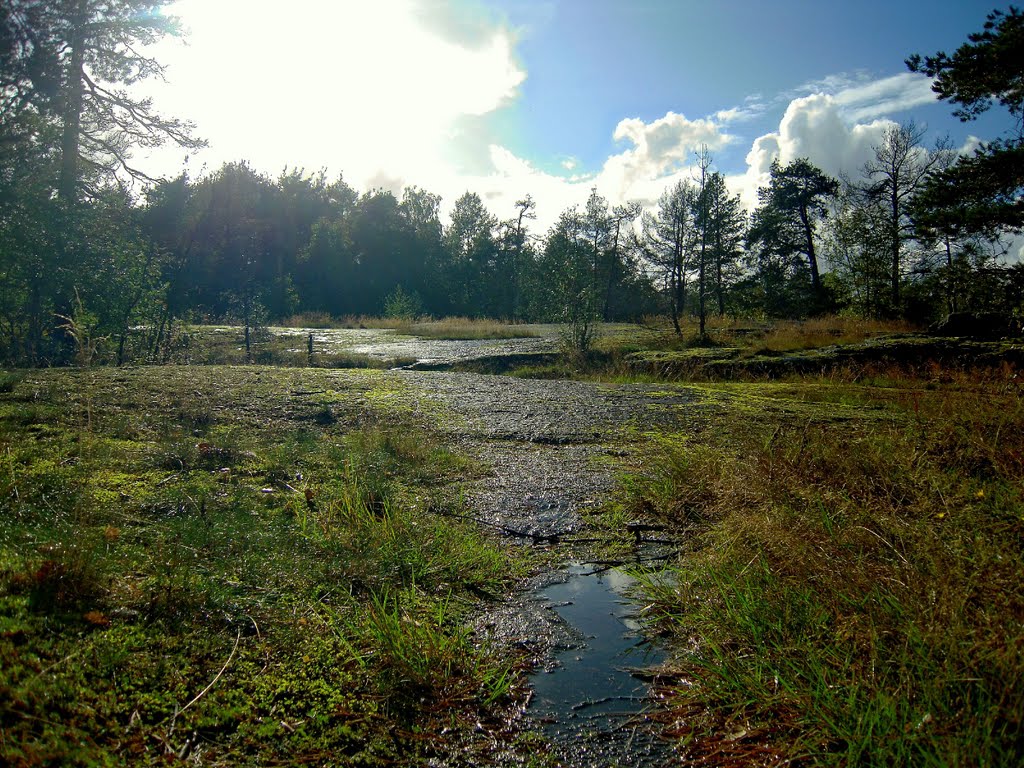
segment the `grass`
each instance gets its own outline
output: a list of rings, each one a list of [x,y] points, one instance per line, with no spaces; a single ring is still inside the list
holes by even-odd
[[[857,344],[873,338],[896,334],[912,333],[921,330],[902,321],[883,321],[841,316],[830,316],[786,323],[774,324],[766,328],[759,339],[756,333],[751,340],[755,343],[748,350],[748,354],[774,354],[839,345]],[[735,344],[736,335],[724,329],[721,334],[724,345]]]
[[[691,543],[671,571],[646,580],[651,615],[675,641],[674,661],[662,680],[670,706],[663,721],[689,764],[744,765],[1014,765],[1024,760],[1024,560],[1020,553],[1024,531],[1024,405],[1013,369],[980,374],[946,371],[943,379],[912,377],[895,368],[856,384],[809,378],[786,384],[729,384],[704,390],[722,408],[713,433],[687,437],[662,434],[652,438],[644,469],[626,482],[622,503],[630,510],[645,510],[691,532]]]
[[[305,312],[290,316],[281,320],[278,325],[289,328],[334,329],[397,329],[405,326],[408,321],[403,318],[398,318],[361,315],[348,315],[337,317],[324,312]]]
[[[875,321],[844,317],[826,317],[800,321],[758,321],[727,318],[710,318],[706,336],[700,337],[692,317],[682,322],[683,333],[677,336],[666,322],[647,319],[643,324],[603,326],[594,347],[587,355],[548,355],[501,371],[521,378],[590,380],[616,383],[761,381],[795,379],[825,375],[835,381],[854,381],[873,378],[877,372],[903,368],[902,375],[926,375],[932,369],[941,377],[950,369],[972,370],[997,369],[1001,364],[1024,365],[1024,352],[1014,339],[984,341],[930,337],[901,322]],[[485,364],[475,370],[492,373]]]
[[[514,660],[476,642],[465,626],[483,594],[501,594],[525,567],[490,538],[444,512],[462,512],[452,482],[478,470],[439,441],[427,416],[402,415],[400,387],[383,373],[244,368],[167,368],[21,372],[0,395],[0,760],[11,766],[156,764],[182,759],[213,764],[290,764],[340,761],[355,765],[407,763],[426,758],[457,737],[472,743],[479,722],[503,728],[503,709],[511,705],[522,672]]]

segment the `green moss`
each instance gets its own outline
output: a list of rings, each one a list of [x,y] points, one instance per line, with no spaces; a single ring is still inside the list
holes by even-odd
[[[403,734],[466,730],[488,717],[516,674],[496,651],[474,648],[462,624],[482,593],[499,594],[523,567],[468,523],[435,512],[460,512],[453,484],[475,469],[435,436],[430,409],[416,408],[396,378],[375,372],[172,367],[157,369],[29,372],[10,393],[0,393],[0,410],[30,387],[39,406],[31,418],[0,418],[0,718],[0,762],[117,765],[159,762],[167,750],[229,764],[334,760],[367,765],[409,761],[433,744]],[[428,651],[420,643],[450,643],[465,663],[443,688],[453,701],[442,717],[404,707],[405,683],[368,655],[367,618],[386,594],[414,595],[420,613],[447,616],[426,636],[400,620],[392,627],[410,654]]]

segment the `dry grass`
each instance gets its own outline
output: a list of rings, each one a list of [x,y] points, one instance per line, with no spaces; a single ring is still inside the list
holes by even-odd
[[[399,329],[405,327],[408,323],[406,319],[361,315],[348,315],[337,317],[324,312],[306,312],[293,315],[280,321],[277,325],[290,328],[304,328],[319,329],[340,328],[349,329],[364,328],[387,329]]]
[[[697,345],[739,348],[750,354],[769,352],[783,352],[812,349],[839,344],[853,344],[880,336],[913,333],[921,330],[903,321],[872,320],[854,317],[833,315],[801,320],[761,320],[723,316],[708,317],[706,339],[699,339],[697,320],[691,317],[681,318],[681,334],[677,336],[663,318],[646,318],[642,325],[647,328],[662,331],[660,348],[677,348]]]
[[[883,321],[834,316],[782,323],[774,323],[757,342],[759,352],[785,352],[818,348],[838,344],[854,344],[880,336],[915,332],[919,329],[903,321]]]
[[[732,385],[722,430],[696,444],[663,438],[650,455],[653,468],[632,485],[633,501],[699,532],[669,581],[652,579],[649,588],[663,622],[682,642],[665,689],[677,708],[665,721],[670,733],[685,741],[684,755],[694,764],[739,765],[796,763],[823,765],[1018,765],[1024,755],[1021,716],[1024,700],[1024,402],[1014,376],[995,372],[986,379],[951,372],[943,384],[893,373],[878,386],[825,384]],[[744,403],[744,394],[757,394],[756,408]]]

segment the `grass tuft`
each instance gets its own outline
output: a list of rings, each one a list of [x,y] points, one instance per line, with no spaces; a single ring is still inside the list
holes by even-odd
[[[459,512],[456,481],[473,466],[443,445],[429,424],[387,406],[395,385],[379,373],[243,368],[163,368],[30,371],[0,398],[0,762],[6,765],[153,764],[187,759],[218,764],[349,763],[369,766],[424,761],[453,737],[472,741],[478,722],[496,723],[521,672],[497,649],[478,646],[466,626],[480,594],[501,594],[521,568],[498,543],[467,523],[435,511]],[[436,697],[441,705],[416,708],[423,696]],[[363,402],[379,391],[377,406]]]
[[[700,440],[656,440],[650,449],[653,466],[628,486],[629,503],[699,532],[670,575],[646,579],[658,619],[681,641],[665,691],[676,711],[665,719],[688,759],[760,764],[794,760],[819,765],[1011,765],[1024,759],[1021,714],[1024,710],[1024,569],[1020,544],[1024,540],[1023,403],[1015,383],[951,373],[952,383],[932,387],[893,370],[885,387],[807,381],[787,386],[733,385],[717,432]],[[860,405],[840,419],[833,403],[840,395]],[[759,393],[758,409],[745,407],[743,395]]]

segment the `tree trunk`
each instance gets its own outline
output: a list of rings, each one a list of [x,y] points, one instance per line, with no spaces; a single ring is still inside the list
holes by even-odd
[[[681,281],[673,276],[673,295],[671,313],[671,317],[675,334],[682,337],[682,331],[679,320],[683,299],[683,290]]]
[[[812,290],[817,298],[821,300],[822,294],[822,289],[820,276],[813,239],[813,233],[808,212],[806,208],[801,208],[799,212],[804,232],[805,240],[805,245],[811,276]]]
[[[951,243],[948,234],[944,239],[946,257],[947,273],[947,306],[949,314],[958,311],[957,290],[956,279],[953,267],[953,263]]]
[[[37,278],[30,287],[28,313],[29,326],[28,331],[28,357],[31,364],[35,365],[39,364],[42,341],[42,331],[43,325],[41,316],[42,312],[42,303],[40,287]]]
[[[70,54],[64,86],[64,97],[65,101],[61,141],[61,169],[58,187],[58,198],[67,205],[73,205],[77,195],[79,168],[78,162],[81,127],[81,115],[83,104],[85,43],[85,26],[87,18],[87,7],[86,0],[78,0],[72,22],[73,26],[69,42]]]
[[[722,225],[720,220],[716,232],[715,264],[716,270],[716,289],[719,317],[723,317],[725,313],[723,274],[722,264],[724,257],[724,251],[722,241]]]
[[[898,314],[899,310],[901,294],[900,287],[900,268],[901,256],[899,224],[899,203],[897,181],[895,178],[892,182],[891,203],[891,212],[892,218],[890,222],[891,254],[891,290],[892,312]]]

